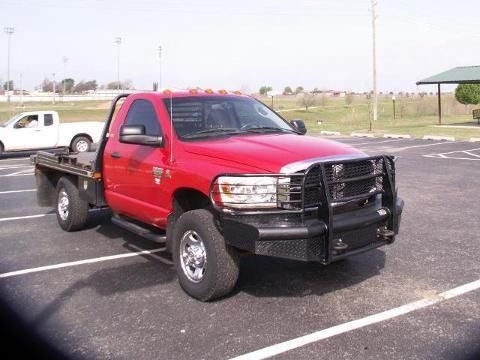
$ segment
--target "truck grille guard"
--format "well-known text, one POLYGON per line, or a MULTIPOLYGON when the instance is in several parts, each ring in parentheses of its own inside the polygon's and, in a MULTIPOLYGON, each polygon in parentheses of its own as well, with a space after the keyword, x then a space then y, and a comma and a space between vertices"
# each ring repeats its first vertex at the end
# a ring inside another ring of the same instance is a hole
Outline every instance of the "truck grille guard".
POLYGON ((344 210, 350 206, 362 206, 381 194, 382 206, 389 209, 393 214, 395 206, 396 191, 395 186, 395 158, 391 156, 376 156, 349 160, 318 162, 313 164, 304 171, 290 174, 223 174, 216 177, 212 183, 210 194, 213 205, 217 210, 237 215, 274 214, 291 213, 301 214, 303 221, 305 214, 318 210, 320 217, 324 220, 331 219, 334 213, 344 210), (235 208, 236 203, 223 203, 219 206, 216 201, 219 195, 217 179, 222 176, 245 177, 274 177, 278 178, 276 209, 239 209, 235 208))
MULTIPOLYGON (((290 174, 267 174, 225 175, 227 176, 278 177, 277 209, 240 210, 216 205, 214 200, 219 196, 217 178, 212 182, 211 199, 216 209, 230 215, 246 216, 251 218, 260 215, 278 215, 295 214, 303 225, 312 224, 312 221, 322 221, 325 225, 323 249, 318 251, 314 258, 319 257, 321 262, 325 264, 393 241, 399 222, 397 204, 397 192, 395 186, 395 158, 391 156, 377 156, 344 160, 335 160, 315 163, 302 172, 290 174), (350 249, 340 247, 345 244, 342 239, 352 242, 352 236, 358 242, 350 249), (349 217, 347 212, 365 209, 370 206, 372 211, 358 212, 358 217, 349 217), (377 236, 376 242, 362 243, 363 239, 371 239, 372 233, 377 236), (350 224, 356 224, 352 229, 350 224)), ((309 244, 309 239, 300 241, 309 244)), ((281 240, 278 245, 282 245, 281 240)))

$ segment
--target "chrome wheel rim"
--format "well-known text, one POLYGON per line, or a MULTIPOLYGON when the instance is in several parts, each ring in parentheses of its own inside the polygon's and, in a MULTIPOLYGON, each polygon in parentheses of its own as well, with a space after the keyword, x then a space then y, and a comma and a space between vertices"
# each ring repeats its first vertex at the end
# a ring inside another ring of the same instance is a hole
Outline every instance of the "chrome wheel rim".
POLYGON ((203 278, 206 270, 207 260, 207 256, 205 246, 203 241, 199 234, 193 230, 189 230, 183 234, 180 244, 180 259, 182 270, 189 280, 195 283, 199 283, 203 278))
POLYGON ((88 149, 89 145, 87 141, 85 140, 81 140, 77 142, 76 146, 76 150, 79 152, 86 152, 88 149))
POLYGON ((58 202, 58 213, 60 217, 63 221, 66 221, 68 217, 69 213, 69 199, 67 194, 64 189, 60 191, 58 202))

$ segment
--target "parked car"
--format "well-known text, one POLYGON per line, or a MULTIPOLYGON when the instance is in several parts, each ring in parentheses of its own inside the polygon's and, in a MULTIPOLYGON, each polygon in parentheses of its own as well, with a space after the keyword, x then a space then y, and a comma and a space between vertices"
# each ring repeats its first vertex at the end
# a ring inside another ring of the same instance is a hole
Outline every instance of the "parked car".
POLYGON ((328 264, 393 242, 399 230, 403 201, 398 197, 395 182, 395 159, 390 156, 369 156, 350 146, 321 138, 305 136, 306 128, 302 120, 289 122, 259 101, 243 95, 219 91, 192 91, 121 95, 114 100, 97 152, 74 155, 39 152, 33 157, 37 186, 37 199, 40 206, 55 207, 59 226, 68 232, 83 229, 91 208, 111 208, 113 215, 112 222, 145 238, 166 243, 166 248, 172 253, 181 286, 192 297, 205 301, 226 295, 234 288, 239 274, 239 258, 242 253, 247 253, 328 264), (122 98, 123 103, 117 113, 116 105, 122 98))
POLYGON ((21 113, 16 115, 0 126, 0 153, 7 151, 19 151, 49 148, 68 147, 75 152, 84 152, 89 150, 92 143, 99 142, 104 124, 103 122, 88 122, 60 123, 58 112, 52 111, 35 111, 21 113))

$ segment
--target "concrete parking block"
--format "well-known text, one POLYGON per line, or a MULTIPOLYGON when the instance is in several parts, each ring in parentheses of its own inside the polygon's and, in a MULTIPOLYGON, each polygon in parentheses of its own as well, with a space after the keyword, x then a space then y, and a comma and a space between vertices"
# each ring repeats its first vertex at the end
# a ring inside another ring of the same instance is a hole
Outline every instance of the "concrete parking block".
POLYGON ((337 136, 341 135, 340 132, 332 131, 321 131, 320 134, 322 135, 333 136, 337 136))
POLYGON ((422 138, 425 140, 431 140, 442 141, 440 140, 449 141, 455 141, 455 138, 450 136, 438 136, 430 135, 426 135, 422 138))
POLYGON ((351 136, 356 137, 361 137, 374 138, 375 136, 374 134, 370 133, 351 133, 350 137, 351 136))
POLYGON ((411 137, 410 135, 402 134, 384 134, 383 138, 403 139, 411 139, 411 137))

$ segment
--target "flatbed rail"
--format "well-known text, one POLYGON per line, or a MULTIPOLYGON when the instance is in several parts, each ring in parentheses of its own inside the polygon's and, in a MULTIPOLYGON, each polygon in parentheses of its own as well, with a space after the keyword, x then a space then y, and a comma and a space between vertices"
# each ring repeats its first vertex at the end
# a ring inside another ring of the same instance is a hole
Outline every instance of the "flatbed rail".
POLYGON ((31 160, 36 166, 54 169, 66 173, 88 178, 95 179, 101 178, 93 169, 93 164, 96 158, 96 153, 66 154, 53 154, 39 150, 36 155, 32 155, 31 160))

